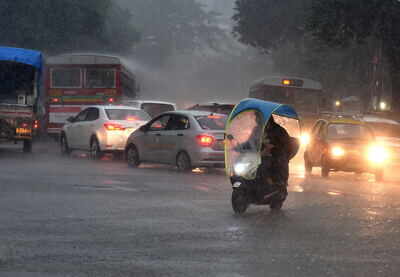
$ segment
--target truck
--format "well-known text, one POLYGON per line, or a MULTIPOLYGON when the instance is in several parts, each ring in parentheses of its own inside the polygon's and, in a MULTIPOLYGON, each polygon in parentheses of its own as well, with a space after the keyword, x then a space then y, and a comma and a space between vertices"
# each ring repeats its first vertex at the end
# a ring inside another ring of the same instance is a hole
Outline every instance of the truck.
POLYGON ((0 46, 0 142, 22 142, 23 148, 23 152, 31 152, 33 139, 39 129, 41 105, 40 91, 41 91, 43 61, 43 57, 41 52, 33 50, 0 46))

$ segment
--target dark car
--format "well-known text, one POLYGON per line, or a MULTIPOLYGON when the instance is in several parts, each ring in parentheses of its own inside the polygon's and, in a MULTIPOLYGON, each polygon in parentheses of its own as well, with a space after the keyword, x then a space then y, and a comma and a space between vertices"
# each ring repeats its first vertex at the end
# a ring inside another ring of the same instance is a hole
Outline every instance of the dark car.
POLYGON ((317 121, 312 130, 310 137, 310 142, 304 154, 305 168, 307 174, 311 174, 313 167, 321 167, 321 176, 327 178, 331 171, 341 171, 361 173, 366 172, 375 174, 376 180, 380 182, 383 178, 384 172, 383 168, 387 158, 387 153, 383 145, 378 144, 373 132, 367 125, 360 121, 349 119, 322 119, 317 121))

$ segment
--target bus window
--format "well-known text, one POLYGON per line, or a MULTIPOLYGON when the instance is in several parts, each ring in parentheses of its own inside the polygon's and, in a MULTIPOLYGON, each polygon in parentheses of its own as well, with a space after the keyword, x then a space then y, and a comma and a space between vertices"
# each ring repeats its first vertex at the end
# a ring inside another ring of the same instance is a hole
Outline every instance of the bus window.
POLYGON ((82 72, 80 68, 57 68, 51 70, 51 87, 54 88, 80 88, 82 87, 81 72, 82 72))
POLYGON ((132 98, 137 97, 136 82, 134 78, 132 77, 130 77, 122 71, 120 77, 121 75, 121 85, 123 97, 124 96, 132 98))
POLYGON ((114 69, 96 68, 94 69, 87 69, 86 72, 86 87, 89 88, 114 88, 116 87, 116 83, 115 81, 116 77, 115 71, 114 69))

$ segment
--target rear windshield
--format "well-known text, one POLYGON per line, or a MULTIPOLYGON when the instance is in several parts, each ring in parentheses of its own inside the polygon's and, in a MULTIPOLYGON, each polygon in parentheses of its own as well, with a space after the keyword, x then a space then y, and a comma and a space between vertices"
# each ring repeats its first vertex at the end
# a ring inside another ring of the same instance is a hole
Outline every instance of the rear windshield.
POLYGON ((227 120, 227 116, 218 114, 220 115, 197 116, 195 118, 201 127, 202 129, 209 130, 223 130, 225 129, 225 125, 227 120))
POLYGON ((140 110, 120 109, 106 109, 106 113, 109 120, 120 120, 137 121, 135 120, 142 121, 148 121, 151 119, 149 115, 144 111, 140 110))
POLYGON ((175 110, 174 106, 170 104, 152 103, 145 103, 143 104, 142 105, 142 109, 146 111, 150 116, 154 117, 162 113, 175 110))
POLYGON ((370 129, 366 127, 361 125, 349 124, 330 124, 328 127, 328 139, 356 139, 369 140, 373 139, 373 135, 370 129))
POLYGON ((233 109, 236 106, 232 104, 227 104, 225 105, 196 105, 188 109, 191 110, 205 111, 212 112, 222 114, 230 114, 233 109))

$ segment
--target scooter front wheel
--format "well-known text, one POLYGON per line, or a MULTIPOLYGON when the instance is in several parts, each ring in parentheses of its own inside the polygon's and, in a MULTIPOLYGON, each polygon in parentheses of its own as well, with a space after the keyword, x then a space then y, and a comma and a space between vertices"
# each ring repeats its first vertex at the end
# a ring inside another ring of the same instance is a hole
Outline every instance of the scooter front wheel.
POLYGON ((243 214, 247 209, 249 205, 246 193, 244 190, 238 189, 234 189, 232 193, 231 204, 232 202, 232 207, 235 213, 238 214, 243 214))

